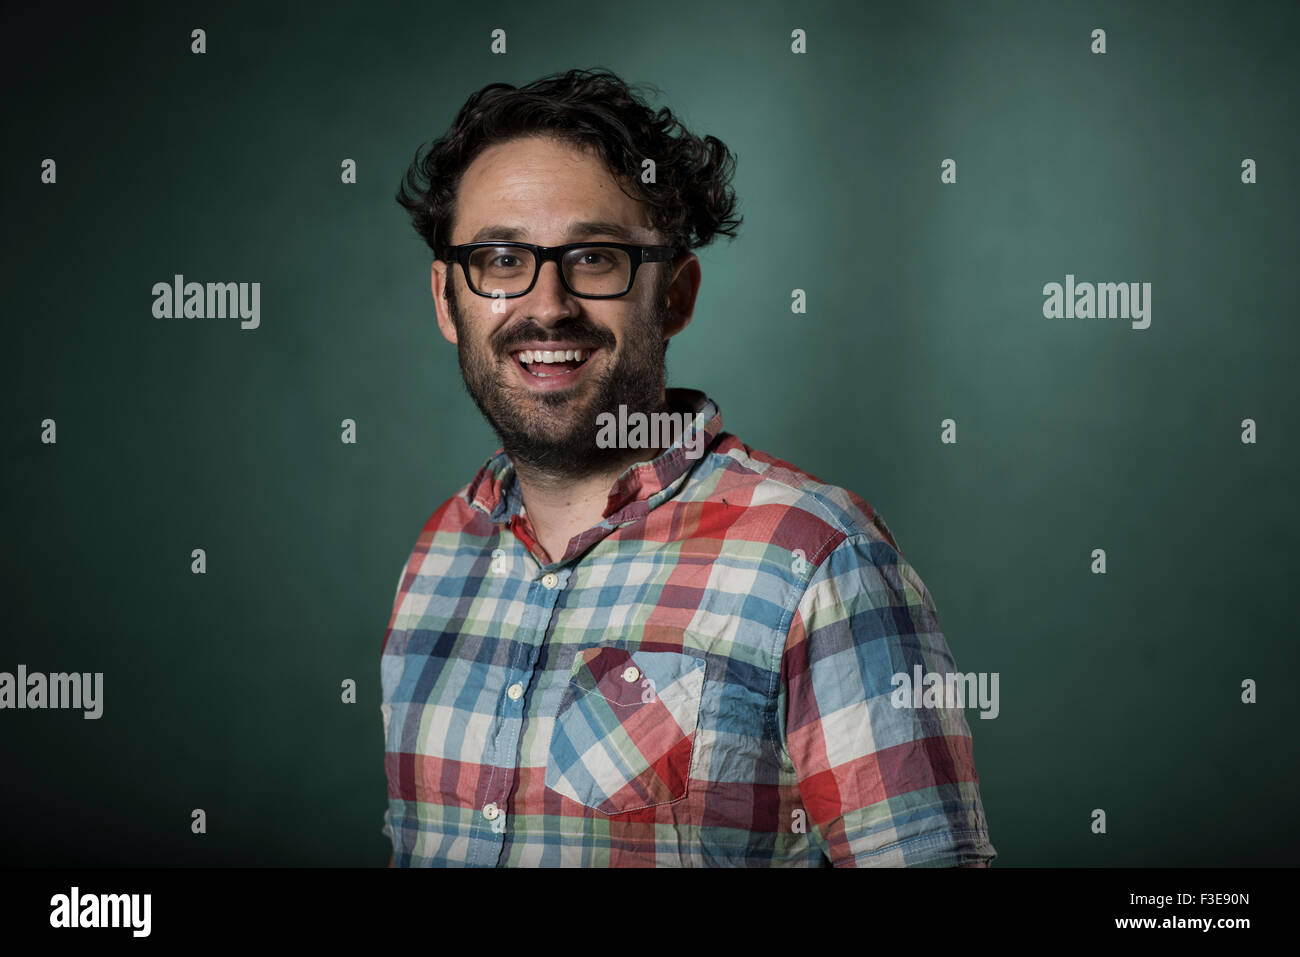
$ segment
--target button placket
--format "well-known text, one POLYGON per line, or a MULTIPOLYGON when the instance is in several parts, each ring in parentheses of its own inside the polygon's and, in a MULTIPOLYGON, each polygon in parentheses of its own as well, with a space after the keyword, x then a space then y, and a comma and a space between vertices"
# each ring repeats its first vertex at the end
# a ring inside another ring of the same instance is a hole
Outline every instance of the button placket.
MULTIPOLYGON (((532 593, 541 600, 533 606, 535 613, 529 630, 537 637, 521 670, 525 679, 509 684, 505 692, 507 703, 502 706, 503 723, 490 757, 497 766, 505 771, 507 778, 504 787, 497 787, 494 780, 490 793, 503 797, 508 793, 511 779, 518 773, 518 749, 522 736, 523 713, 520 705, 525 693, 525 683, 536 666, 538 649, 550 627, 563 585, 567 581, 568 572, 546 572, 537 580, 544 590, 532 593)), ((505 812, 494 800, 482 807, 482 817, 491 823, 490 830, 499 842, 495 847, 497 862, 504 850, 505 812)))

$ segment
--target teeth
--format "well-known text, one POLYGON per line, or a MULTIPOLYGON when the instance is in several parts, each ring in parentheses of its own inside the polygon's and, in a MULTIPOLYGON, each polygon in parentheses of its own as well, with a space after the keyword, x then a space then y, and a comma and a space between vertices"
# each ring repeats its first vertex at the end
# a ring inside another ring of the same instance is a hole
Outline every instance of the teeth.
POLYGON ((539 363, 556 363, 564 361, 584 361, 590 352, 582 349, 570 350, 525 350, 519 353, 519 360, 525 364, 539 363))

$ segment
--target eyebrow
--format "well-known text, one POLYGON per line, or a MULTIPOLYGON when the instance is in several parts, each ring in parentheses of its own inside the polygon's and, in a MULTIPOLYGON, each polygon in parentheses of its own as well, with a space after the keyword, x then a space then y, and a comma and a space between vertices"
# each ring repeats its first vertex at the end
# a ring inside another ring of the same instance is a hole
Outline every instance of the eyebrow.
MULTIPOLYGON (((620 241, 630 243, 641 243, 646 239, 630 227, 610 221, 583 221, 571 224, 567 232, 567 241, 576 241, 598 237, 608 236, 620 241)), ((479 242, 493 240, 521 242, 525 241, 525 231, 521 228, 500 224, 492 224, 479 229, 469 242, 479 242)))

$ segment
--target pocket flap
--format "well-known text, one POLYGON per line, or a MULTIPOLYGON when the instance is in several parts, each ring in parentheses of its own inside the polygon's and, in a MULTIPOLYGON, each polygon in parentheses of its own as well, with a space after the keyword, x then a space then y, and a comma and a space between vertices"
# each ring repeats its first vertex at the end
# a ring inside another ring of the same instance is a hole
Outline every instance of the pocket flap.
POLYGON ((705 659, 677 652, 630 651, 627 647, 598 646, 582 650, 575 659, 569 685, 557 715, 549 750, 545 786, 609 815, 675 801, 686 795, 705 674, 705 659))

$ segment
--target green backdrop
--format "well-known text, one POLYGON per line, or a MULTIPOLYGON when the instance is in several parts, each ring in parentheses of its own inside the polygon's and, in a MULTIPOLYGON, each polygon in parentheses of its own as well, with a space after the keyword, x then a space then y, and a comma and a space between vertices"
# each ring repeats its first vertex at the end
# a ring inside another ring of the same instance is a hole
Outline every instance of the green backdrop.
POLYGON ((436 330, 425 248, 392 196, 417 147, 442 133, 471 91, 578 66, 604 66, 663 91, 653 99, 737 152, 742 233, 701 252, 704 280, 693 324, 672 342, 668 384, 704 389, 742 440, 862 495, 882 514, 932 593, 958 669, 1000 673, 1001 715, 987 721, 968 711, 990 831, 1002 866, 1293 864, 1297 751, 1285 727, 1298 636, 1286 600, 1297 570, 1296 301, 1297 6, 1292 3, 662 3, 367 3, 327 12, 311 4, 202 4, 5 14, 3 196, 3 613, 0 670, 104 672, 104 717, 90 722, 74 711, 0 711, 0 847, 6 864, 386 864, 379 653, 399 572, 423 522, 495 449, 495 439, 463 390, 454 350, 436 330), (154 318, 152 286, 178 274, 194 281, 261 282, 261 324, 154 318), (1044 284, 1076 281, 1152 283, 1151 324, 1043 317, 1044 284), (507 54, 489 52, 492 29, 507 30, 507 54), (191 834, 191 809, 207 811, 208 833, 191 834), (340 682, 357 681, 357 704, 340 703, 340 682), (342 419, 357 421, 356 445, 340 442, 342 419), (1106 809, 1107 834, 1091 833, 1092 809, 1106 809), (192 29, 206 30, 207 53, 190 53, 192 29), (1106 549, 1107 574, 1092 574, 1092 549, 1106 549), (208 573, 191 574, 191 549, 202 547, 208 573), (1258 703, 1240 701, 1245 678, 1258 681, 1258 703), (41 183, 43 159, 57 160, 57 183, 41 183), (794 288, 806 290, 808 313, 791 313, 794 288), (791 53, 793 29, 807 31, 807 53, 791 53), (339 181, 345 158, 358 164, 354 186, 339 181), (40 441, 44 419, 57 421, 57 444, 40 441), (941 443, 941 420, 952 418, 958 442, 941 443), (1258 183, 1241 182, 1245 158, 1257 163, 1258 183), (1257 442, 1241 442, 1244 418, 1257 422, 1257 442))

